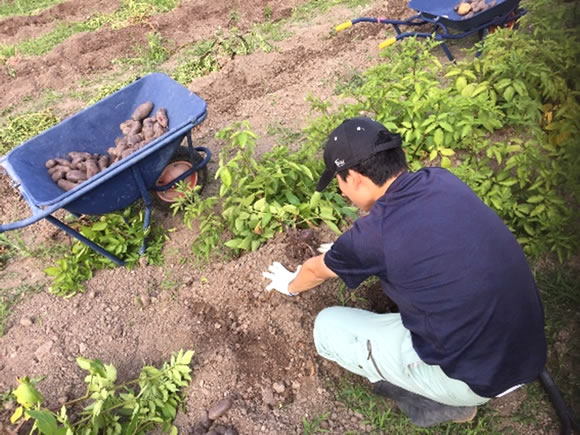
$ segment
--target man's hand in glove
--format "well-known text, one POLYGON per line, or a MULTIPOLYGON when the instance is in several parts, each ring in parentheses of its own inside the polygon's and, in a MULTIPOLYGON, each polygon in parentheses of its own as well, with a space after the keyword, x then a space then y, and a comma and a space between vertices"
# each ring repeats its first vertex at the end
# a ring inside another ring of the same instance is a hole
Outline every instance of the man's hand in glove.
POLYGON ((269 268, 269 272, 263 272, 264 277, 271 280, 271 282, 266 288, 267 291, 275 290, 283 294, 291 296, 295 296, 295 294, 290 293, 288 288, 290 283, 295 279, 301 269, 300 265, 294 273, 286 269, 283 265, 278 262, 274 262, 269 268))

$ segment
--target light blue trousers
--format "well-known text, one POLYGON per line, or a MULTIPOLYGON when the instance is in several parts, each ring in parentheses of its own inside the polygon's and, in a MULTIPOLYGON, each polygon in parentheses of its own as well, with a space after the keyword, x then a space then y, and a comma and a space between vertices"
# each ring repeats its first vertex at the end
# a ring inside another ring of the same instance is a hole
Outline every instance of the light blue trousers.
POLYGON ((314 340, 318 353, 325 358, 334 361, 347 370, 365 377, 372 383, 385 380, 406 390, 447 405, 456 406, 476 406, 486 403, 489 399, 477 395, 464 382, 448 377, 439 366, 428 365, 422 361, 413 348, 410 331, 405 328, 399 313, 378 314, 355 308, 341 307, 329 307, 320 312, 315 321, 314 330, 314 340))

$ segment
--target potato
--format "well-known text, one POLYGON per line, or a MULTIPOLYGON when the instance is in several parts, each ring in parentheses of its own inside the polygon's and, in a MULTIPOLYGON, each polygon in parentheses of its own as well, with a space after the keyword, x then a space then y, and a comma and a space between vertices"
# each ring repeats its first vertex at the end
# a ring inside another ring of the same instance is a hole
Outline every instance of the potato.
POLYGON ((139 132, 141 128, 141 124, 139 121, 135 121, 135 120, 130 119, 120 124, 120 129, 123 134, 126 135, 132 134, 131 132, 135 130, 139 130, 139 132))
POLYGON ((90 178, 94 176, 100 172, 100 168, 98 164, 94 159, 91 159, 86 161, 86 174, 87 178, 90 178))
POLYGON ((156 114, 156 119, 159 124, 164 128, 168 128, 168 119, 166 109, 163 108, 159 108, 156 114))
POLYGON ((154 123, 156 124, 153 124, 154 137, 156 137, 156 138, 164 134, 167 130, 160 125, 159 123, 154 123))
POLYGON ((54 159, 50 159, 46 161, 45 166, 45 167, 49 169, 54 167, 57 163, 54 159))
POLYGON ((131 149, 125 149, 121 154, 121 159, 125 158, 132 154, 133 152, 133 150, 131 149))
POLYGON ((212 406, 208 411, 208 416, 211 421, 216 420, 226 414, 232 406, 233 402, 230 398, 226 398, 221 400, 212 406))
POLYGON ((147 101, 136 108, 131 117, 131 119, 138 121, 140 121, 147 117, 151 112, 153 108, 153 104, 151 101, 147 101))
POLYGON ((68 181, 77 182, 81 182, 86 180, 87 176, 85 172, 78 170, 71 170, 66 173, 66 178, 68 181))
POLYGON ((78 186, 78 183, 75 183, 65 179, 61 179, 57 181, 57 185, 62 189, 66 191, 68 191, 72 189, 77 186, 78 186))
POLYGON ((58 171, 62 171, 63 173, 67 172, 72 169, 68 166, 58 165, 51 168, 48 171, 48 172, 51 176, 54 172, 58 171))
POLYGON ((157 123, 145 123, 144 121, 143 125, 142 132, 141 132, 145 140, 150 139, 154 137, 155 136, 154 125, 157 125, 157 123))
POLYGON ((101 155, 98 161, 98 165, 101 171, 105 170, 109 165, 110 163, 110 156, 108 155, 101 155))
POLYGON ((58 171, 54 171, 51 175, 51 179, 55 182, 57 182, 64 177, 64 172, 61 170, 56 170, 58 171))
POLYGON ((457 7, 457 11, 458 15, 465 15, 471 11, 471 5, 468 3, 462 2, 464 3, 460 3, 457 7))
POLYGON ((71 160, 78 159, 84 160, 90 158, 91 158, 91 154, 87 152, 76 152, 72 151, 74 152, 69 152, 68 155, 71 160))
POLYGON ((71 162, 69 160, 61 158, 56 158, 54 159, 57 164, 65 166, 70 166, 71 162))
POLYGON ((144 139, 143 135, 139 134, 134 134, 127 137, 127 141, 129 145, 134 145, 140 142, 144 139))

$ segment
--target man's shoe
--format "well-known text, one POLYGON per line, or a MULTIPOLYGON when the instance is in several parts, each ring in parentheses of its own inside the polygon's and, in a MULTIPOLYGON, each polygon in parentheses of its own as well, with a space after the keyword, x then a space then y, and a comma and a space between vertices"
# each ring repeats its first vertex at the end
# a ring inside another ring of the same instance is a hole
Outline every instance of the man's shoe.
MULTIPOLYGON (((477 413, 477 407, 474 406, 470 412, 465 418, 460 418, 451 420, 455 423, 467 423, 473 421, 477 413)), ((471 408, 467 408, 466 411, 467 411, 471 408)))

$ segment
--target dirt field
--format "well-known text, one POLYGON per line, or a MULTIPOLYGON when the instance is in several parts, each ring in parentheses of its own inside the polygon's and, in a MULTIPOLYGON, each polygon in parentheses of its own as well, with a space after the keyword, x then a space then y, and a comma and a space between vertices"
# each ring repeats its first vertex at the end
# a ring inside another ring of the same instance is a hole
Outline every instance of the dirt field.
MULTIPOLYGON (((180 218, 157 212, 153 218, 167 228, 174 228, 165 247, 165 265, 100 271, 86 284, 86 293, 65 300, 44 292, 28 295, 13 310, 0 341, 0 391, 8 390, 19 376, 48 376, 39 386, 51 408, 58 408, 58 403, 84 394, 83 376, 74 360, 79 355, 115 364, 122 379, 133 379, 144 364, 158 365, 178 349, 194 349, 193 382, 187 393, 186 412, 177 414, 176 426, 188 434, 207 408, 226 396, 233 399, 234 406, 219 422, 235 428, 242 434, 272 434, 303 433, 303 420, 329 413, 325 426, 331 433, 371 433, 372 427, 336 399, 336 382, 348 374, 316 355, 311 332, 316 314, 325 307, 339 304, 336 281, 294 299, 264 292, 262 273, 275 260, 293 268, 303 260, 289 255, 291 240, 283 233, 257 251, 233 261, 199 268, 187 261, 195 234, 183 225, 180 218), (141 305, 138 298, 146 294, 151 303, 141 305)), ((259 150, 269 150, 278 139, 267 132, 273 124, 295 131, 307 126, 309 106, 307 95, 334 99, 335 83, 380 61, 377 46, 391 31, 380 25, 360 26, 336 35, 331 32, 334 25, 358 15, 404 17, 411 13, 404 0, 384 0, 354 10, 340 5, 306 20, 288 23, 291 36, 275 44, 279 49, 270 53, 258 52, 226 60, 222 68, 187 85, 208 102, 208 118, 194 133, 196 143, 220 151, 215 133, 235 120, 247 120, 260 137, 259 150)), ((189 0, 171 12, 150 18, 149 23, 74 35, 42 56, 8 58, 8 67, 0 69, 0 112, 11 106, 23 111, 51 92, 66 96, 50 108, 62 118, 86 107, 74 94, 96 86, 87 79, 113 77, 115 82, 131 76, 131 72, 111 60, 132 54, 134 44, 146 42, 145 34, 153 28, 177 46, 212 36, 220 28, 248 28, 254 23, 264 21, 264 9, 269 6, 271 22, 291 16, 292 8, 305 1, 258 0, 225 2, 201 0, 189 0)), ((0 19, 0 38, 4 44, 13 44, 53 30, 59 21, 79 21, 94 13, 115 11, 117 0, 69 0, 34 16, 0 19)), ((52 263, 50 257, 24 256, 12 260, 0 274, 3 289, 25 284, 47 288, 50 282, 42 271, 52 263)), ((47 246, 71 243, 61 231, 42 221, 18 232, 27 246, 47 246)), ((0 176, 0 214, 4 223, 27 215, 27 207, 4 174, 0 176)), ((488 404, 518 433, 526 432, 508 418, 525 398, 524 390, 488 404)), ((542 418, 546 423, 543 433, 558 433, 549 413, 542 418)), ((332 241, 332 233, 320 230, 316 237, 322 242, 332 241)), ((0 418, 6 422, 10 409, 0 410, 0 418)), ((215 171, 215 161, 208 168, 215 171)), ((210 192, 217 182, 210 182, 210 192)))

